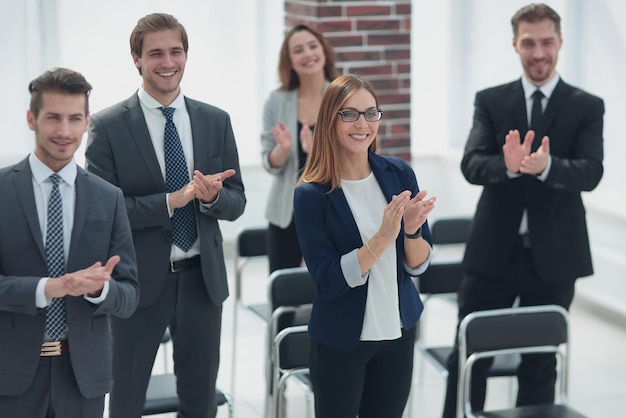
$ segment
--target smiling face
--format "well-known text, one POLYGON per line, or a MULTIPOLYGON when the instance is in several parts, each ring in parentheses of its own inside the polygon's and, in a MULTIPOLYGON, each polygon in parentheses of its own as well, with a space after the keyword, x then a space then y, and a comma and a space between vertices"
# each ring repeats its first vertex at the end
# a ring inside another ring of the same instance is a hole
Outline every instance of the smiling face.
POLYGON ((142 56, 133 55, 133 60, 136 66, 140 70, 143 80, 143 88, 163 106, 167 106, 179 95, 179 87, 187 59, 187 54, 184 49, 180 33, 174 30, 168 29, 144 34, 142 45, 142 56))
POLYGON ((289 57, 293 70, 301 77, 323 73, 325 64, 325 56, 323 47, 318 39, 310 32, 306 30, 301 30, 292 35, 288 43, 289 57))
MULTIPOLYGON (((358 119, 353 122, 344 122, 340 116, 336 117, 335 127, 335 131, 337 143, 337 150, 342 156, 347 157, 352 154, 367 154, 370 144, 375 140, 379 126, 379 122, 369 122, 365 120, 364 115, 359 115, 358 119)), ((344 104, 340 110, 354 110, 361 112, 377 109, 377 104, 373 95, 365 89, 359 88, 344 104)))
POLYGON ((42 106, 37 115, 29 110, 27 114, 28 127, 35 132, 35 155, 45 164, 55 172, 57 172, 72 160, 74 154, 81 144, 83 135, 87 129, 90 117, 85 113, 85 96, 81 94, 68 94, 52 91, 42 92, 42 106))
POLYGON ((559 51, 562 45, 562 39, 555 29, 554 21, 548 19, 544 19, 534 23, 523 21, 519 24, 517 36, 513 41, 514 47, 520 58, 526 78, 536 86, 540 86, 546 83, 554 76, 556 72, 555 68, 557 63, 559 51))

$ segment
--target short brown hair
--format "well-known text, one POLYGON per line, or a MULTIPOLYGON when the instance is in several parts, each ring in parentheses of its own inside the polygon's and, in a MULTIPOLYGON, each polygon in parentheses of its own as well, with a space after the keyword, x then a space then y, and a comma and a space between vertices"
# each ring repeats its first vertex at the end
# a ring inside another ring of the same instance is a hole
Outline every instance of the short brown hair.
POLYGON ((307 31, 317 38, 323 49, 325 57, 325 65, 324 70, 325 78, 328 82, 334 80, 338 74, 336 67, 336 55, 332 47, 320 32, 304 24, 300 24, 295 26, 287 32, 284 39, 280 50, 278 70, 281 85, 280 90, 293 90, 299 87, 300 83, 299 77, 293 69, 289 56, 289 41, 294 34, 303 31, 307 31))
POLYGON ((554 23, 555 30, 559 37, 561 36, 561 25, 560 23, 561 19, 558 13, 553 9, 547 5, 542 3, 537 4, 530 4, 517 11, 511 20, 512 27, 515 40, 518 36, 519 25, 521 22, 536 23, 548 19, 554 23))
MULTIPOLYGON (((142 45, 144 37, 148 33, 156 32, 164 30, 173 30, 179 32, 183 46, 184 52, 187 53, 188 49, 188 37, 185 29, 181 23, 173 16, 165 13, 153 13, 139 19, 130 36, 130 47, 131 53, 141 58, 142 52, 142 45)), ((141 69, 139 69, 140 75, 141 73, 141 69)))
MULTIPOLYGON (((328 86, 323 96, 313 136, 312 148, 303 173, 298 183, 307 182, 323 184, 331 183, 331 191, 340 186, 340 177, 335 128, 336 122, 339 117, 338 113, 350 97, 359 90, 364 89, 371 93, 375 100, 377 108, 379 105, 379 101, 373 86, 370 82, 354 74, 347 74, 338 77, 328 86)), ((377 139, 375 137, 368 150, 370 152, 375 152, 377 148, 377 139)))
POLYGON ((39 112, 43 106, 43 100, 42 96, 44 92, 56 92, 69 95, 84 95, 85 99, 85 114, 89 115, 89 107, 88 98, 92 88, 91 84, 87 82, 83 75, 70 69, 64 68, 54 68, 47 71, 29 83, 28 90, 31 96, 30 105, 30 112, 37 118, 39 112))

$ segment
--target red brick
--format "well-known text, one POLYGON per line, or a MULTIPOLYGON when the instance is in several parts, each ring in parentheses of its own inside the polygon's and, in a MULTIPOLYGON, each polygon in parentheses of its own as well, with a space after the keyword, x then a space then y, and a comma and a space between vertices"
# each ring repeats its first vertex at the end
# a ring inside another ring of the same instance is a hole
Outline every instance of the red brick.
POLYGON ((398 34, 376 34, 368 36, 368 44, 373 45, 410 45, 410 33, 400 33, 398 34))
POLYGON ((356 65, 354 66, 350 66, 350 72, 353 73, 358 74, 366 78, 373 76, 386 75, 392 75, 392 68, 391 64, 387 64, 377 65, 372 64, 367 66, 360 66, 356 65))
POLYGON ((411 125, 407 124, 394 123, 391 127, 391 134, 410 134, 410 126, 411 125))
POLYGON ((385 48, 383 53, 384 59, 389 61, 402 60, 410 60, 410 47, 408 44, 405 48, 385 48))
POLYGON ((384 79, 376 79, 370 80, 377 92, 377 93, 386 90, 392 90, 397 91, 399 88, 399 81, 395 78, 386 78, 384 79))
POLYGON ((405 104, 403 103, 410 104, 410 93, 401 93, 397 92, 393 93, 387 93, 383 91, 383 92, 378 93, 378 97, 381 104, 405 104))
POLYGON ((356 29, 360 31, 374 31, 385 30, 396 31, 400 30, 400 21, 396 19, 392 20, 388 19, 377 19, 375 20, 358 20, 357 22, 356 29))
POLYGON ((317 6, 314 4, 307 4, 300 2, 288 2, 288 0, 285 4, 285 12, 288 14, 294 14, 304 16, 317 16, 317 6))
POLYGON ((341 6, 327 5, 322 5, 322 4, 318 6, 318 17, 322 18, 333 17, 342 17, 343 15, 343 9, 341 6))
POLYGON ((373 50, 368 50, 362 49, 358 51, 345 51, 337 52, 338 61, 344 62, 367 61, 380 61, 383 59, 381 51, 373 50))
MULTIPOLYGON (((410 1, 405 4, 396 4, 395 9, 396 14, 399 15, 405 15, 410 16, 411 14, 411 3, 410 1)), ((395 2, 398 3, 400 2, 395 2)))
POLYGON ((362 46, 364 41, 363 36, 359 34, 355 35, 337 36, 331 34, 326 37, 330 44, 335 48, 355 46, 362 46))
MULTIPOLYGON (((392 108, 388 106, 383 107, 382 105, 384 113, 383 118, 386 119, 410 119, 410 113, 409 102, 406 103, 406 108, 392 108)), ((378 96, 381 94, 377 92, 378 96)))
POLYGON ((326 36, 327 33, 334 32, 350 32, 354 29, 352 28, 353 22, 350 20, 330 20, 322 19, 317 26, 317 30, 324 34, 326 36))
POLYGON ((346 9, 346 16, 386 16, 391 14, 391 6, 348 6, 346 9))
POLYGON ((396 70, 397 74, 410 74, 411 67, 409 62, 406 63, 399 63, 397 66, 396 70))

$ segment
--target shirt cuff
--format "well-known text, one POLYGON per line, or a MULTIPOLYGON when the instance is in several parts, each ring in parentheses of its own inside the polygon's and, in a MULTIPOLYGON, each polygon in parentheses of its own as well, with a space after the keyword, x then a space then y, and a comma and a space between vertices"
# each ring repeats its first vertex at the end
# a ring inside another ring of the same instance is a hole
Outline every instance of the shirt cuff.
POLYGON ((550 168, 551 168, 551 164, 552 160, 550 155, 545 169, 544 170, 541 174, 537 175, 537 177, 540 181, 544 182, 549 174, 550 168))
POLYGON ((93 304, 99 304, 103 302, 108 294, 109 290, 109 282, 104 282, 102 290, 100 296, 96 297, 91 297, 86 294, 84 296, 85 300, 93 304))
POLYGON ((407 271, 411 277, 415 277, 420 275, 424 273, 429 265, 432 259, 433 253, 432 248, 433 247, 429 246, 429 253, 427 258, 423 263, 418 266, 414 268, 409 267, 406 263, 405 261, 404 265, 405 271, 407 271))
POLYGON ((221 190, 219 190, 215 200, 211 203, 203 203, 200 199, 199 202, 200 210, 203 212, 205 212, 218 202, 221 192, 221 190))
POLYGON ((369 270, 363 275, 360 274, 361 268, 359 261, 357 252, 358 248, 342 256, 340 262, 342 272, 347 284, 352 288, 358 287, 364 285, 367 281, 369 277, 369 270))
POLYGON ((52 298, 46 298, 45 293, 45 285, 49 279, 48 276, 40 279, 37 285, 36 289, 35 300, 35 304, 37 308, 44 308, 48 306, 52 300, 52 298))

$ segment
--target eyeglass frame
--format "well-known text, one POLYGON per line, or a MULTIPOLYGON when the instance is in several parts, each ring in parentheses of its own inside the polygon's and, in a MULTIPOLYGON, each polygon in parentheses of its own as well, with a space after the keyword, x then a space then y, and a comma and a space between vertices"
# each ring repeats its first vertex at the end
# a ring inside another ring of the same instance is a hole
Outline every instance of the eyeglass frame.
POLYGON ((355 109, 347 110, 341 110, 336 113, 340 115, 342 121, 350 123, 352 122, 356 122, 362 114, 366 122, 379 122, 382 118, 384 111, 380 109, 376 108, 377 109, 370 109, 362 112, 355 109), (352 112, 357 113, 358 116, 353 120, 346 120, 344 117, 344 112, 352 112), (374 112, 375 111, 378 115, 378 119, 374 120, 370 120, 366 118, 366 113, 374 112))

